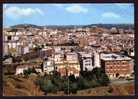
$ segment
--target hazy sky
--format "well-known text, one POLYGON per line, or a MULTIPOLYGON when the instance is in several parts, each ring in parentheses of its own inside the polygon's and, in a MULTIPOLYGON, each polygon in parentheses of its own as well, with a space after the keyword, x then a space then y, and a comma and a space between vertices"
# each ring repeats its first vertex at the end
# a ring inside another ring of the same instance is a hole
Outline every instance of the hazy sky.
POLYGON ((102 24, 111 23, 117 24, 120 23, 134 23, 134 5, 130 3, 112 3, 108 4, 104 3, 105 4, 100 4, 80 3, 82 4, 77 3, 74 3, 70 4, 4 4, 3 7, 3 25, 5 26, 9 26, 17 24, 22 24, 27 23, 39 25, 79 25, 79 24, 83 25, 87 24, 104 23, 102 24))

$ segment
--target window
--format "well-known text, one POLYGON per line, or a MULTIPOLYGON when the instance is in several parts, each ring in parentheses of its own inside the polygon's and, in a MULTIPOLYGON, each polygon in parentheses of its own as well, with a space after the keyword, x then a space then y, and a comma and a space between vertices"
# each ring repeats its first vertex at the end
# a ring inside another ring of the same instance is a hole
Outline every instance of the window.
POLYGON ((8 36, 8 40, 11 40, 11 36, 8 36))
POLYGON ((106 62, 106 65, 110 65, 110 62, 106 62))

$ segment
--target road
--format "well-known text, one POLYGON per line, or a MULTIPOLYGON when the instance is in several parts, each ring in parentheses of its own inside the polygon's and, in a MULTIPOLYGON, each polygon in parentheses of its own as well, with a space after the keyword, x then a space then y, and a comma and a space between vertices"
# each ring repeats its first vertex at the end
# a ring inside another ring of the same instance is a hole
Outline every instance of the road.
POLYGON ((131 83, 135 83, 134 80, 120 80, 116 79, 118 80, 111 80, 111 84, 110 82, 111 86, 113 84, 122 84, 131 83))

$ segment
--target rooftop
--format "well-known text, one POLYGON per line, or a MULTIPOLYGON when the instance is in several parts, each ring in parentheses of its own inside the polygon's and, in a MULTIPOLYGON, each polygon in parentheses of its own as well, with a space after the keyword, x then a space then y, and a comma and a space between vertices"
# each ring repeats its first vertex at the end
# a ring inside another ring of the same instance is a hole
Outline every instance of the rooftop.
POLYGON ((92 53, 80 52, 78 53, 82 56, 80 57, 92 57, 92 53))
POLYGON ((103 53, 101 55, 101 59, 104 60, 131 60, 131 58, 124 55, 121 55, 114 53, 107 54, 103 53))

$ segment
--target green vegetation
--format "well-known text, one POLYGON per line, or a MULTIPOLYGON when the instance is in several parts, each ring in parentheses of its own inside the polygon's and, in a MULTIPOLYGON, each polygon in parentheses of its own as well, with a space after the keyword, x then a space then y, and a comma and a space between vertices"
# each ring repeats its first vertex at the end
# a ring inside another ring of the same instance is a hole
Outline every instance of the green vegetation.
MULTIPOLYGON (((21 75, 17 76, 13 75, 4 75, 3 78, 3 95, 6 96, 41 96, 45 95, 52 96, 65 96, 69 93, 70 96, 99 96, 124 95, 133 95, 135 92, 135 88, 134 83, 121 84, 117 85, 115 84, 111 84, 107 86, 103 86, 100 80, 98 80, 99 79, 102 79, 102 76, 98 78, 98 77, 95 75, 104 75, 104 73, 100 74, 99 73, 91 75, 86 75, 88 73, 92 73, 92 71, 90 72, 85 72, 81 73, 80 77, 76 78, 74 77, 76 76, 72 75, 68 77, 61 77, 59 73, 57 72, 53 72, 53 74, 49 75, 39 76, 41 75, 34 76, 36 75, 30 75, 27 77, 25 77, 21 75), (97 80, 95 79, 91 77, 95 77, 97 80), (85 77, 84 75, 85 74, 85 77)), ((96 70, 94 71, 97 71, 97 68, 96 70)), ((98 70, 102 70, 100 69, 98 69, 98 70)), ((104 81, 107 82, 107 80, 104 81)), ((105 83, 104 85, 106 85, 105 83)))
POLYGON ((74 75, 70 75, 69 77, 61 77, 59 73, 55 71, 50 75, 46 75, 43 77, 38 78, 37 82, 36 82, 40 87, 46 94, 49 93, 56 93, 58 91, 64 91, 65 94, 73 93, 77 93, 78 90, 89 89, 87 88, 92 88, 100 86, 107 86, 110 82, 107 76, 103 70, 104 69, 99 68, 95 68, 95 69, 92 70, 94 71, 86 72, 82 72, 80 76, 81 77, 76 77, 76 79, 74 75))
POLYGON ((27 77, 32 73, 36 73, 36 72, 35 68, 30 68, 28 69, 23 71, 23 74, 27 77))

